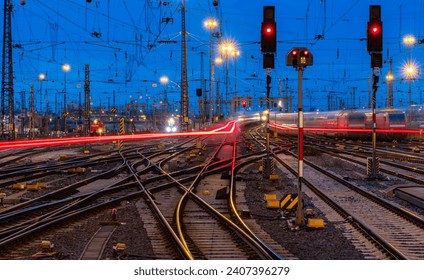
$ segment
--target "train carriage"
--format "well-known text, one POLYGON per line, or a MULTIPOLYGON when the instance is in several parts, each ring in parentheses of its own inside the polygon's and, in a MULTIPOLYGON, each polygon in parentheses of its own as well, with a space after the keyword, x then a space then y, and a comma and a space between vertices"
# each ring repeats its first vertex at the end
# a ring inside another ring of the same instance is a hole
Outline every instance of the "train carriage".
MULTIPOLYGON (((373 126, 372 115, 371 111, 359 110, 340 110, 342 111, 320 112, 312 112, 304 114, 304 123, 305 133, 311 133, 338 137, 360 139, 370 139, 372 126, 373 126)), ((407 135, 399 131, 407 128, 405 113, 400 110, 392 109, 386 109, 376 111, 376 121, 378 132, 378 138, 382 140, 399 140, 404 139, 407 135)), ((276 128, 293 134, 297 133, 297 123, 298 113, 280 113, 276 115, 276 128)))

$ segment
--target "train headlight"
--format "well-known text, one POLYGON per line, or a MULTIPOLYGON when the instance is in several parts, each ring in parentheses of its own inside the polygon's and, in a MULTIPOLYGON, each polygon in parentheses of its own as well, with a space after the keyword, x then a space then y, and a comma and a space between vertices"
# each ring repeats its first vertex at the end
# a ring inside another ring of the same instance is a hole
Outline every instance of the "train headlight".
POLYGON ((171 130, 171 127, 167 126, 166 128, 166 132, 169 132, 167 133, 171 132, 172 128, 171 130))

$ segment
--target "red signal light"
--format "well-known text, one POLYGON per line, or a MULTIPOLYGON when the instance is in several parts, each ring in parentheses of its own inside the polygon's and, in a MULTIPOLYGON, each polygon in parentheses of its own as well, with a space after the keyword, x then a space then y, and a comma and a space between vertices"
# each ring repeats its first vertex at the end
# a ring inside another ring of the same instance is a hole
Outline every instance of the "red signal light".
POLYGON ((274 30, 273 26, 269 25, 265 25, 264 28, 264 34, 268 36, 270 36, 274 34, 274 30))
POLYGON ((242 101, 242 106, 245 107, 246 107, 247 104, 245 100, 242 101))
POLYGON ((371 27, 371 34, 377 35, 378 33, 379 35, 381 28, 380 30, 380 26, 376 25, 375 25, 371 27))

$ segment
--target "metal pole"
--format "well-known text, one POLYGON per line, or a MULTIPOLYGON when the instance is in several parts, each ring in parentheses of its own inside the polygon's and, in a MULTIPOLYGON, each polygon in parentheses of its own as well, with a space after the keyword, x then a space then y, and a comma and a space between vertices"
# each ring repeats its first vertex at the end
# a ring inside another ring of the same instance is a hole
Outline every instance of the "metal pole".
MULTIPOLYGON (((90 92, 91 91, 90 84, 90 71, 89 64, 85 64, 84 69, 84 113, 83 111, 84 117, 84 134, 85 136, 89 136, 90 132, 90 92)), ((115 127, 115 122, 114 125, 115 127)))
POLYGON ((378 67, 374 67, 373 71, 372 82, 373 82, 372 89, 372 117, 373 121, 372 134, 372 160, 371 175, 370 179, 377 179, 378 175, 376 164, 376 111, 376 92, 378 88, 377 84, 378 82, 379 76, 377 76, 379 69, 378 67))
MULTIPOLYGON (((276 114, 277 110, 275 106, 274 109, 275 110, 274 113, 274 126, 276 126, 277 119, 276 114)), ((277 130, 275 127, 274 132, 274 137, 277 137, 278 135, 277 130)))
POLYGON ((266 90, 266 105, 268 113, 267 115, 266 134, 266 160, 265 177, 268 178, 270 177, 270 126, 270 109, 269 102, 270 94, 271 72, 271 68, 266 68, 266 85, 267 83, 266 90))
POLYGON ((4 0, 4 16, 3 37, 2 60, 1 102, 1 134, 2 138, 6 138, 7 134, 10 140, 14 140, 16 137, 15 133, 14 112, 14 82, 13 61, 12 20, 13 4, 11 0, 4 0), (8 117, 8 127, 6 130, 6 114, 8 117))
POLYGON ((234 59, 234 116, 237 112, 237 70, 235 69, 237 69, 236 65, 237 67, 236 59, 234 59))
POLYGON ((181 41, 182 45, 181 52, 182 59, 181 60, 181 117, 181 131, 188 131, 189 127, 189 119, 188 110, 189 104, 188 89, 187 66, 187 44, 186 21, 186 17, 185 0, 183 0, 181 4, 182 24, 181 23, 182 34, 181 41))
POLYGON ((296 225, 304 225, 303 208, 302 185, 303 175, 303 107, 302 86, 303 70, 303 66, 297 66, 298 76, 298 203, 296 215, 296 225))
MULTIPOLYGON (((409 72, 407 77, 408 81, 408 105, 411 106, 412 104, 412 99, 411 82, 411 76, 409 72)), ((408 45, 408 68, 411 64, 411 45, 408 45)))
POLYGON ((31 85, 30 88, 30 101, 29 108, 30 106, 29 119, 29 130, 28 137, 29 139, 33 139, 35 138, 34 123, 34 113, 35 115, 34 106, 35 108, 34 99, 34 86, 31 85))
POLYGON ((204 94, 204 102, 201 102, 201 98, 199 96, 199 109, 199 128, 200 130, 201 124, 204 124, 206 115, 207 115, 206 108, 207 95, 206 94, 206 88, 204 74, 204 52, 200 52, 201 57, 200 66, 201 71, 200 75, 201 83, 202 94, 204 94))
POLYGON ((230 115, 228 111, 228 91, 229 85, 228 62, 229 57, 228 52, 228 50, 225 50, 225 85, 226 86, 225 93, 225 116, 229 117, 228 116, 230 115))
POLYGON ((213 122, 213 94, 214 74, 214 64, 212 59, 213 57, 213 40, 212 29, 210 29, 209 49, 209 60, 210 66, 209 64, 210 69, 209 74, 209 81, 210 79, 209 86, 209 116, 210 124, 214 123, 213 122))
POLYGON ((393 75, 392 66, 393 62, 391 58, 390 60, 390 68, 387 81, 388 86, 387 95, 387 106, 388 108, 392 108, 394 107, 393 92, 393 75))

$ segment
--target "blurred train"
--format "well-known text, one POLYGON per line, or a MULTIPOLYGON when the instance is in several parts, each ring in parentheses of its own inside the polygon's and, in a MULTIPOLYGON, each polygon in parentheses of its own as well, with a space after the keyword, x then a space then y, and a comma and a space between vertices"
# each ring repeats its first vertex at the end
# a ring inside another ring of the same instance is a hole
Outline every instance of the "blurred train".
MULTIPOLYGON (((340 110, 342 111, 318 112, 310 112, 304 113, 304 127, 305 133, 312 133, 326 135, 335 137, 352 138, 370 138, 373 125, 373 119, 371 111, 359 110, 340 110)), ((395 109, 382 109, 376 111, 376 120, 377 134, 379 139, 392 140, 398 140, 406 138, 406 133, 402 131, 407 129, 406 115, 403 111, 395 109)), ((297 133, 298 113, 275 113, 275 126, 271 128, 281 131, 287 131, 297 133)), ((274 120, 270 115, 270 123, 274 120)))

